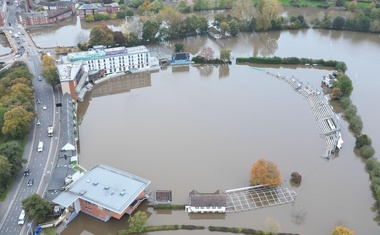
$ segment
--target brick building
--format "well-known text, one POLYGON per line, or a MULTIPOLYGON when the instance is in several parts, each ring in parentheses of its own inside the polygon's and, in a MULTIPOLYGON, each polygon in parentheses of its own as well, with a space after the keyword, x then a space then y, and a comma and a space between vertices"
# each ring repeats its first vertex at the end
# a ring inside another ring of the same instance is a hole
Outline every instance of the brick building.
POLYGON ((66 208, 72 206, 75 210, 74 215, 77 215, 81 211, 94 217, 107 222, 111 217, 119 219, 125 214, 131 214, 138 206, 142 201, 146 199, 145 190, 151 181, 129 173, 102 164, 98 164, 89 171, 85 173, 82 177, 74 182, 63 192, 56 197, 53 201, 55 203, 66 208))
POLYGON ((110 4, 102 4, 98 3, 84 4, 80 6, 77 10, 80 17, 80 19, 84 19, 89 15, 93 15, 96 13, 100 13, 117 14, 120 8, 119 4, 114 2, 110 4))

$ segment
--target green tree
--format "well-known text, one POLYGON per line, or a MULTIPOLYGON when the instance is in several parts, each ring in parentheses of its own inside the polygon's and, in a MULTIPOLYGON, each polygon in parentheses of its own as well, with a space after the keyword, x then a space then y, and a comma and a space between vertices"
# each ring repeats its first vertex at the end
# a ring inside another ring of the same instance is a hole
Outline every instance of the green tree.
POLYGON ((117 14, 117 18, 119 19, 123 19, 127 16, 126 11, 119 11, 117 14))
POLYGON ((11 165, 6 157, 0 155, 0 192, 4 192, 8 185, 11 179, 12 174, 11 171, 12 165, 11 165))
POLYGON ((152 8, 151 10, 157 14, 159 11, 165 8, 165 6, 162 0, 155 0, 152 4, 152 8))
POLYGON ((22 167, 22 164, 26 162, 27 161, 22 158, 23 150, 23 149, 19 142, 15 141, 10 141, 4 143, 0 145, 0 155, 5 156, 8 160, 11 165, 11 171, 12 175, 13 175, 17 174, 22 167))
POLYGON ((209 4, 208 0, 195 0, 194 2, 193 9, 196 11, 205 10, 209 9, 209 4))
POLYGON ((91 22, 95 21, 94 15, 88 15, 85 17, 85 21, 87 22, 91 22))
POLYGON ((357 9, 357 4, 355 0, 352 0, 348 5, 348 10, 352 12, 355 12, 357 9))
POLYGON ((343 73, 347 70, 347 67, 345 63, 343 62, 338 62, 336 65, 335 69, 340 72, 344 72, 343 73))
POLYGON ((132 8, 137 8, 144 3, 144 0, 130 0, 130 6, 134 7, 132 8))
POLYGON ((228 50, 222 49, 220 52, 220 60, 225 61, 223 62, 227 62, 230 61, 231 51, 232 50, 228 50))
POLYGON ((89 39, 89 45, 93 46, 96 45, 100 45, 109 46, 114 45, 114 38, 112 30, 106 25, 105 24, 101 24, 92 28, 89 39))
POLYGON ((133 46, 137 46, 138 44, 138 39, 136 35, 132 32, 128 33, 124 35, 126 43, 126 45, 130 47, 133 46))
POLYGON ((48 201, 42 198, 37 194, 33 194, 28 197, 22 201, 22 207, 25 211, 26 214, 30 219, 35 220, 39 223, 45 221, 46 217, 52 209, 48 201))
POLYGON ((335 2, 335 6, 340 7, 342 7, 344 4, 344 0, 336 0, 335 2))
POLYGON ((335 29, 340 30, 344 28, 345 24, 345 20, 342 16, 339 16, 335 17, 332 23, 332 28, 335 29))
POLYGON ((29 133, 31 125, 30 122, 34 116, 33 113, 29 112, 22 107, 16 107, 5 113, 4 118, 4 125, 2 129, 3 134, 8 134, 12 136, 14 138, 23 138, 29 133))
POLYGON ((339 225, 335 226, 331 233, 331 235, 352 235, 356 234, 350 229, 342 225, 339 225))
POLYGON ((352 82, 348 76, 344 74, 339 74, 341 75, 338 75, 337 79, 333 84, 333 88, 337 87, 338 88, 339 88, 342 93, 342 96, 350 96, 353 90, 353 87, 352 82))
POLYGON ((130 17, 134 16, 134 12, 128 9, 126 12, 126 16, 130 17))
POLYGON ((2 128, 4 124, 4 115, 8 110, 9 112, 9 108, 7 107, 0 107, 0 128, 2 128))
POLYGON ((175 52, 180 52, 184 50, 184 44, 182 43, 175 43, 175 52))
POLYGON ((239 25, 236 19, 233 19, 229 21, 228 24, 231 36, 237 36, 239 32, 239 25))
POLYGON ((134 214, 134 215, 129 217, 128 222, 128 234, 131 233, 139 233, 144 232, 147 224, 147 221, 148 217, 146 213, 141 211, 139 211, 134 214))
POLYGON ((206 32, 208 28, 208 20, 204 17, 200 17, 199 20, 200 20, 199 24, 199 28, 201 31, 202 32, 206 32))
POLYGON ((46 83, 47 83, 53 87, 59 84, 60 82, 59 76, 57 70, 55 66, 53 67, 47 67, 43 68, 41 75, 45 78, 46 83))
POLYGON ((359 134, 356 138, 355 146, 356 148, 360 148, 365 145, 371 145, 372 143, 372 141, 370 137, 366 134, 359 134))
POLYGON ((199 29, 200 21, 198 17, 194 15, 185 18, 184 23, 184 30, 186 33, 186 35, 194 35, 196 34, 196 30, 199 29))
POLYGON ((191 7, 187 5, 187 1, 185 0, 181 0, 178 5, 177 9, 182 13, 190 13, 191 7))
POLYGON ((251 185, 261 185, 265 186, 276 187, 280 185, 281 183, 281 178, 280 173, 275 163, 260 158, 259 160, 254 163, 251 169, 250 174, 250 181, 251 185))
POLYGON ((363 158, 367 159, 371 157, 375 154, 375 151, 373 147, 369 145, 365 145, 361 147, 360 150, 360 154, 363 158))
POLYGON ((156 36, 158 32, 159 28, 159 27, 158 23, 154 22, 155 21, 151 21, 147 20, 143 25, 143 29, 142 38, 144 41, 150 42, 154 42, 158 40, 158 39, 156 36))

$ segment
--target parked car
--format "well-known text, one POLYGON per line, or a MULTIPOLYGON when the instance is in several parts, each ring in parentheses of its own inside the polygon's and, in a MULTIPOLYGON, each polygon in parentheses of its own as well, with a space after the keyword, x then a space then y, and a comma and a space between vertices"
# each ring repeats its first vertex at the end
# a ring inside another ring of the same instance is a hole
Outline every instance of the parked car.
POLYGON ((27 183, 27 186, 30 187, 34 184, 34 179, 29 179, 27 183))

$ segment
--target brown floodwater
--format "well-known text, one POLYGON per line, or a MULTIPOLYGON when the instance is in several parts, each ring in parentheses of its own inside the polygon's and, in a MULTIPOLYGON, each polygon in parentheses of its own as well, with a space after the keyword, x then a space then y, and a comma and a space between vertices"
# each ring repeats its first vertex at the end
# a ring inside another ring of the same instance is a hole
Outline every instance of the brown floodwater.
MULTIPOLYGON (((222 218, 191 218, 184 211, 160 212, 149 209, 149 225, 174 224, 214 225, 244 227, 265 230, 265 221, 269 218, 277 219, 283 232, 317 235, 328 234, 336 224, 344 224, 359 234, 378 234, 379 226, 369 179, 364 163, 353 151, 355 140, 345 121, 341 119, 344 146, 338 157, 328 162, 319 157, 324 151, 324 142, 319 136, 319 130, 307 102, 284 82, 267 74, 266 71, 294 76, 320 90, 321 76, 329 72, 323 68, 303 67, 284 67, 270 68, 261 66, 233 65, 227 68, 219 66, 194 66, 169 68, 156 73, 139 75, 142 82, 136 85, 136 77, 126 77, 97 86, 87 97, 87 101, 79 105, 79 114, 82 121, 80 127, 80 164, 89 169, 99 162, 110 165, 151 180, 149 191, 168 189, 173 191, 173 203, 184 204, 188 202, 188 193, 194 189, 204 193, 249 186, 249 169, 257 159, 262 157, 276 163, 281 172, 284 185, 295 190, 298 195, 294 205, 286 205, 239 213, 231 213, 222 218), (290 173, 294 171, 300 172, 303 178, 301 186, 293 189, 289 184, 290 173)), ((353 79, 354 87, 352 98, 364 123, 363 131, 371 135, 374 149, 380 149, 380 133, 378 123, 380 116, 378 93, 380 82, 373 71, 380 51, 380 37, 374 34, 317 30, 261 33, 263 34, 242 34, 237 38, 223 40, 223 48, 231 49, 234 57, 273 54, 282 57, 295 56, 299 57, 332 59, 345 61, 349 69, 346 73, 353 79)), ((110 223, 92 222, 87 215, 80 214, 62 234, 81 234, 84 230, 94 234, 113 234, 119 229, 126 226, 124 217, 119 221, 113 219, 110 223)), ((194 54, 205 46, 211 46, 219 54, 222 43, 203 37, 183 40, 186 49, 194 54)), ((191 234, 210 234, 205 229, 191 234)), ((188 234, 188 232, 175 232, 171 234, 188 234)))
MULTIPOLYGON (((80 164, 88 169, 100 162, 152 180, 148 190, 169 189, 173 191, 173 203, 184 204, 188 202, 188 193, 194 189, 205 193, 247 186, 249 182, 249 169, 260 156, 275 162, 281 172, 284 185, 299 193, 294 205, 286 205, 239 213, 232 213, 220 218, 208 217, 202 218, 191 216, 182 211, 155 211, 150 208, 140 208, 148 212, 150 225, 173 224, 214 225, 244 227, 265 230, 265 222, 269 217, 277 220, 281 226, 281 231, 312 235, 328 234, 336 224, 345 224, 358 234, 373 235, 380 233, 379 220, 364 163, 353 151, 355 140, 345 121, 341 119, 344 144, 338 157, 328 162, 319 157, 324 151, 324 142, 319 136, 319 130, 307 102, 284 82, 266 74, 266 71, 293 76, 320 89, 321 77, 328 72, 325 68, 301 67, 279 67, 236 65, 227 66, 204 66, 170 67, 157 73, 136 75, 107 82, 96 87, 79 106, 80 130, 80 164), (300 172, 303 178, 302 184, 295 189, 289 185, 290 174, 294 171, 300 172)), ((183 42, 187 51, 194 55, 203 47, 208 46, 214 49, 217 57, 222 48, 231 49, 233 57, 244 56, 267 56, 319 58, 345 61, 349 69, 347 73, 353 81, 354 89, 351 97, 364 123, 363 131, 372 138, 374 149, 380 150, 380 129, 378 123, 380 119, 380 99, 376 98, 380 87, 380 81, 375 70, 380 52, 380 38, 378 34, 309 29, 309 30, 241 34, 236 38, 216 41, 206 37, 189 38, 177 41, 183 42)), ((78 37, 88 36, 92 27, 100 22, 88 24, 75 18, 51 28, 31 30, 34 41, 40 46, 52 47, 76 45, 78 37)), ((81 213, 64 231, 62 235, 83 234, 116 234, 117 230, 127 227, 126 217, 104 223, 81 213)), ((323 10, 316 8, 290 8, 284 10, 287 15, 304 15, 309 21, 324 14, 323 10)), ((210 234, 207 230, 195 231, 156 232, 158 234, 210 234)), ((106 22, 114 30, 120 30, 123 20, 106 22)), ((348 13, 329 10, 330 17, 348 13)))

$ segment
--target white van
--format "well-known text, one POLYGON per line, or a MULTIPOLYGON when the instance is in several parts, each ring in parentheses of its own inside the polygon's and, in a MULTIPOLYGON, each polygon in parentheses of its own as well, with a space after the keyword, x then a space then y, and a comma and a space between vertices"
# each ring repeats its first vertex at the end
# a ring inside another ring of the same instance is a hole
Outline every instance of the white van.
POLYGON ((43 150, 43 142, 41 141, 39 141, 38 146, 38 152, 42 152, 43 150))
POLYGON ((26 215, 24 210, 22 210, 18 220, 18 225, 23 225, 24 224, 26 219, 26 215))

